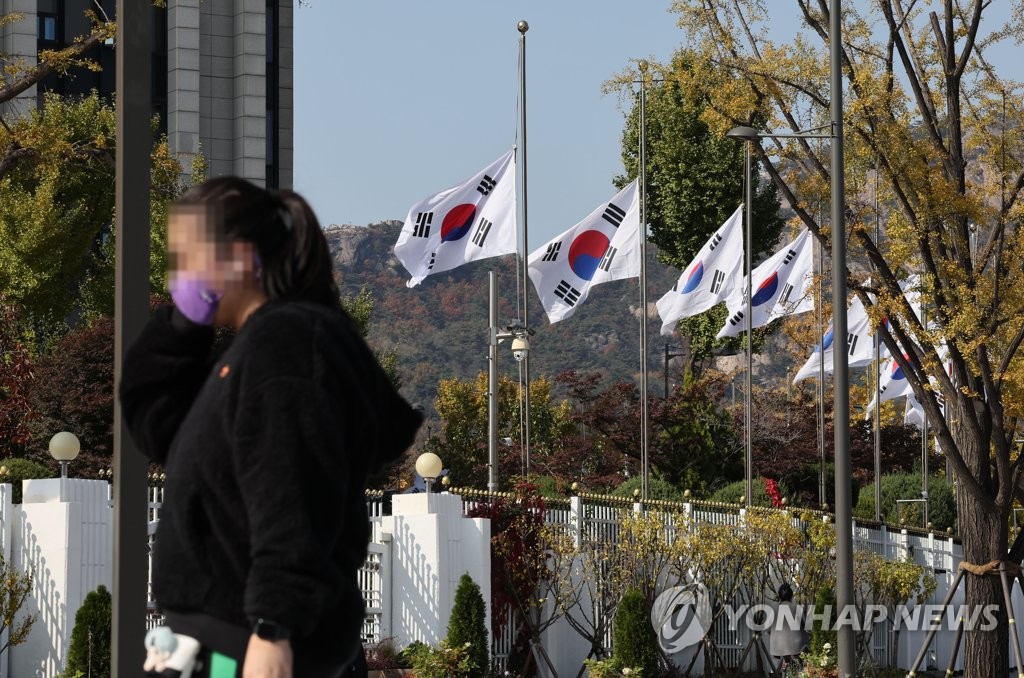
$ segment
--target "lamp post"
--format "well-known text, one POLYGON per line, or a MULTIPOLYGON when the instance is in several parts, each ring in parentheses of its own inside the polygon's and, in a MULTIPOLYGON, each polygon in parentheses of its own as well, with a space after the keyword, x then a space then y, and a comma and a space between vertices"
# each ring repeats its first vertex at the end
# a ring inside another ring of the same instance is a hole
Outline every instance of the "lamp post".
POLYGON ((670 351, 670 344, 666 342, 664 348, 664 398, 667 402, 669 394, 669 377, 668 368, 670 359, 674 357, 681 357, 685 355, 685 352, 681 351, 670 351))
POLYGON ((72 433, 66 431, 62 431, 54 435, 49 441, 48 450, 51 456, 60 463, 62 480, 67 478, 67 472, 68 464, 78 456, 81 448, 79 439, 72 433))
POLYGON ((752 498, 752 407, 751 401, 752 381, 752 205, 753 199, 751 157, 751 146, 765 137, 786 138, 831 139, 832 135, 816 134, 812 130, 794 133, 781 133, 761 132, 749 126, 737 126, 726 133, 727 137, 745 141, 744 182, 745 226, 745 271, 746 279, 744 293, 745 297, 746 343, 745 400, 745 499, 748 506, 752 498))
POLYGON ((751 127, 740 126, 728 131, 727 137, 745 140, 744 173, 745 235, 745 302, 746 348, 745 393, 745 485, 745 503, 748 507, 752 496, 752 411, 751 397, 752 371, 752 188, 751 145, 762 136, 751 127))
POLYGON ((416 471, 420 476, 424 478, 426 494, 432 493, 433 489, 432 486, 434 481, 440 474, 443 468, 443 462, 437 454, 430 452, 425 452, 418 457, 415 465, 416 471))

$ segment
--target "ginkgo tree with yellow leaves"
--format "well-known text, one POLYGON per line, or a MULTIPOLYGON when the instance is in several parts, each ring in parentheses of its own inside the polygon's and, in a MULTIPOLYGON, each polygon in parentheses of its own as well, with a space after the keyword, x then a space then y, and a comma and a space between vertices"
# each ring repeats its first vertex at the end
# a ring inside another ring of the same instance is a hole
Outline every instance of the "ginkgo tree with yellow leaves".
MULTIPOLYGON (((1024 234, 1018 227, 1024 175, 1023 105, 1020 88, 989 59, 999 45, 1024 39, 1023 3, 992 3, 986 0, 867 0, 844 3, 842 53, 845 111, 846 223, 852 261, 861 261, 872 269, 849 267, 848 282, 879 326, 883 342, 905 373, 958 480, 959 526, 967 562, 1019 561, 1024 555, 1024 535, 1009 542, 1008 517, 1015 502, 1024 497, 1019 429, 1024 408, 1024 363, 1019 350, 1024 338, 1024 270, 1020 265, 1024 234), (900 287, 916 273, 924 312, 917 316, 900 287)), ((703 117, 712 134, 723 135, 733 126, 750 125, 769 131, 751 149, 795 214, 794 225, 806 227, 827 247, 831 228, 817 207, 829 204, 829 141, 771 136, 829 127, 829 1, 787 0, 800 18, 800 25, 774 28, 796 34, 776 39, 768 4, 760 0, 674 0, 673 6, 688 54, 684 67, 663 67, 657 76, 706 101, 703 117)), ((1008 625, 1004 613, 996 630, 966 633, 965 670, 969 676, 1004 676, 1008 662, 1008 625)), ((967 577, 967 604, 1002 603, 997 578, 967 577)))

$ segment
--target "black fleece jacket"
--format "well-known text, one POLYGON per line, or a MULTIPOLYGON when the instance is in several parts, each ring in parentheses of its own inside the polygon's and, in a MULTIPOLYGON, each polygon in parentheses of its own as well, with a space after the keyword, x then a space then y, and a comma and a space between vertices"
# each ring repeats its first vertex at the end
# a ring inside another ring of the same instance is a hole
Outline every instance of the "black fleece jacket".
POLYGON ((213 331, 191 323, 170 307, 160 307, 126 356, 119 392, 124 414, 135 443, 154 461, 165 466, 167 478, 154 555, 153 591, 160 608, 181 613, 202 613, 247 629, 260 617, 288 627, 296 639, 337 644, 356 637, 365 611, 355 575, 365 558, 369 532, 364 495, 367 475, 400 456, 411 443, 422 417, 397 394, 345 313, 315 303, 270 301, 253 313, 221 356, 212 357, 213 331))

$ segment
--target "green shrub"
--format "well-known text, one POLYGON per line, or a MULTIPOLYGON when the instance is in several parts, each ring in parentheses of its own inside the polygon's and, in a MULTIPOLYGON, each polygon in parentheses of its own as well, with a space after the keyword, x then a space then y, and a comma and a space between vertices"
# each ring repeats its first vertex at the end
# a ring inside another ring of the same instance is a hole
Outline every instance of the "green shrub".
POLYGON ((838 611, 835 595, 831 588, 826 587, 818 590, 816 595, 814 608, 815 616, 812 622, 811 637, 809 647, 809 652, 816 656, 829 655, 830 650, 833 656, 837 647, 837 632, 832 627, 837 618, 838 611), (831 610, 828 617, 823 616, 826 606, 831 610), (824 648, 828 644, 828 649, 824 648))
POLYGON ((445 640, 448 647, 467 647, 474 669, 467 675, 471 678, 483 678, 490 673, 487 633, 485 624, 486 612, 485 604, 479 587, 467 572, 461 577, 455 593, 454 602, 445 640))
POLYGON ((636 667, 642 670, 642 676, 657 676, 658 652, 655 632, 651 624, 649 612, 644 595, 638 589, 629 589, 624 595, 615 615, 613 633, 613 656, 616 667, 636 667))
MULTIPOLYGON (((917 499, 921 497, 921 476, 918 472, 882 475, 882 516, 884 521, 894 525, 898 524, 896 499, 917 499)), ((937 531, 943 531, 950 526, 955 528, 956 510, 956 501, 949 483, 943 478, 933 476, 928 479, 929 507, 929 520, 937 531)), ((874 485, 872 481, 861 488, 854 512, 856 518, 873 519, 875 514, 874 485)), ((921 503, 901 504, 898 512, 908 525, 924 527, 923 510, 921 503)))
POLYGON ((619 666, 613 658, 599 660, 593 659, 588 659, 584 660, 584 665, 590 678, 617 678, 621 676, 630 676, 630 678, 643 678, 643 671, 640 667, 635 667, 624 669, 619 666))
POLYGON ((413 671, 416 678, 446 678, 471 676, 474 668, 468 647, 450 647, 445 640, 437 649, 422 643, 415 643, 406 648, 403 654, 407 654, 413 671))
POLYGON ((13 503, 22 503, 22 480, 54 477, 54 472, 44 465, 30 459, 9 457, 0 461, 0 467, 6 467, 7 473, 0 478, 1 481, 13 484, 13 503))
MULTIPOLYGON (((716 502, 737 504, 745 492, 745 481, 739 480, 722 487, 711 495, 710 500, 716 502)), ((772 508, 773 504, 766 492, 763 479, 755 477, 752 481, 753 496, 752 505, 772 508)), ((778 482, 778 489, 783 497, 789 497, 789 490, 783 482, 778 482)))
MULTIPOLYGON (((682 490, 660 476, 653 474, 649 477, 648 488, 648 498, 653 499, 684 502, 682 490)), ((634 491, 642 489, 642 477, 634 476, 625 481, 612 491, 611 495, 625 497, 634 497, 634 491)))
POLYGON ((110 648, 112 603, 111 596, 107 589, 101 585, 94 591, 89 593, 76 614, 65 670, 65 676, 89 675, 95 678, 109 678, 111 671, 111 653, 110 648))

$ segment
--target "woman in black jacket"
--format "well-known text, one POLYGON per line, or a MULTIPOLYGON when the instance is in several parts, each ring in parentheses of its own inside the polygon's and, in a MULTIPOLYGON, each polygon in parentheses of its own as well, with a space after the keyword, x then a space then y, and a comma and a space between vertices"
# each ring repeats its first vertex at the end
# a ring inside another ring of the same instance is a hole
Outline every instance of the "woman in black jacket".
POLYGON ((175 306, 159 307, 127 355, 119 391, 124 414, 135 443, 155 462, 165 466, 167 478, 154 556, 153 593, 173 632, 198 639, 209 666, 234 667, 236 676, 311 677, 349 675, 354 658, 362 655, 359 634, 365 610, 356 575, 365 558, 369 532, 364 496, 367 476, 401 455, 411 443, 422 418, 396 392, 341 306, 326 240, 309 205, 293 191, 269 192, 237 177, 215 178, 189 191, 172 206, 168 221, 169 289, 175 306), (236 334, 221 355, 213 355, 214 326, 232 328, 236 334))

